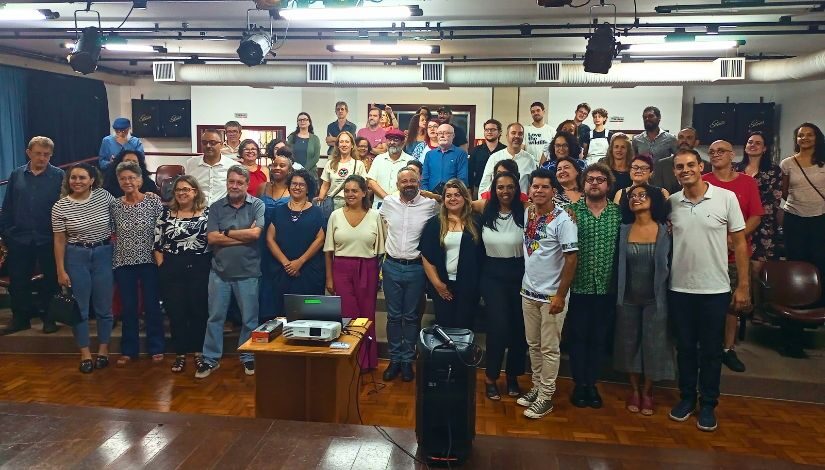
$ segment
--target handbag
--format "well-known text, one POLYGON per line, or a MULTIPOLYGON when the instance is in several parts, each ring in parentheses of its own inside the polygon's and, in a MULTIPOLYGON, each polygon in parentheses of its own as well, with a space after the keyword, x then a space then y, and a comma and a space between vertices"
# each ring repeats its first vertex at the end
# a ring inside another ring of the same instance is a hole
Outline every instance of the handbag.
POLYGON ((344 186, 343 182, 336 189, 334 192, 328 194, 324 200, 316 202, 318 206, 321 210, 324 222, 328 221, 332 213, 335 209, 335 204, 334 200, 336 196, 340 193, 344 186))
POLYGON ((71 288, 64 287, 51 299, 48 310, 48 318, 53 321, 61 323, 72 327, 83 321, 78 304, 71 291, 71 288))
POLYGON ((796 158, 794 158, 794 162, 796 163, 805 179, 823 200, 825 200, 825 196, 811 181, 804 170, 799 162, 796 158))

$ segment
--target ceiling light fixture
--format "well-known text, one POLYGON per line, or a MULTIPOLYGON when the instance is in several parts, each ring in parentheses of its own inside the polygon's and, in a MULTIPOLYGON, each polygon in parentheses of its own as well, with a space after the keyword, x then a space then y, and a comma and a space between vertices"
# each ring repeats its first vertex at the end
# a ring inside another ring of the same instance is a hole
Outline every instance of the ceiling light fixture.
MULTIPOLYGON (((104 43, 102 48, 108 51, 125 52, 146 52, 151 53, 155 52, 162 53, 166 53, 167 49, 162 46, 139 44, 131 44, 123 42, 117 42, 115 43, 104 43)), ((76 47, 76 43, 62 43, 61 47, 74 50, 76 47)))
POLYGON ((338 7, 316 8, 295 8, 283 9, 278 12, 281 17, 290 21, 350 21, 353 19, 360 21, 386 19, 401 19, 423 15, 423 11, 417 5, 411 5, 407 6, 380 6, 358 7, 338 7))
POLYGON ((98 27, 90 26, 83 29, 72 51, 67 58, 68 62, 74 71, 86 75, 92 73, 96 70, 98 61, 103 43, 103 37, 98 27))
POLYGON ((326 46, 330 52, 356 53, 398 56, 401 55, 423 55, 440 54, 440 46, 409 44, 400 44, 392 43, 386 44, 365 43, 361 44, 338 44, 326 46))
POLYGON ((729 50, 735 48, 744 43, 743 41, 729 40, 731 41, 678 41, 659 43, 637 44, 632 44, 624 47, 623 50, 627 53, 632 55, 641 54, 656 54, 679 53, 708 52, 729 50))
POLYGON ((244 33, 243 37, 237 51, 238 56, 241 62, 250 67, 263 64, 267 55, 273 47, 272 36, 260 31, 251 30, 244 33))
POLYGON ((8 7, 7 5, 0 7, 0 21, 35 21, 59 18, 59 13, 46 9, 39 9, 8 7))
POLYGON ((822 0, 802 1, 776 1, 768 4, 765 0, 721 0, 721 3, 715 4, 693 4, 659 5, 654 8, 655 12, 661 14, 680 13, 684 14, 699 13, 706 14, 715 12, 724 13, 732 13, 745 12, 754 13, 758 11, 784 10, 795 7, 794 10, 821 11, 822 5, 822 0))

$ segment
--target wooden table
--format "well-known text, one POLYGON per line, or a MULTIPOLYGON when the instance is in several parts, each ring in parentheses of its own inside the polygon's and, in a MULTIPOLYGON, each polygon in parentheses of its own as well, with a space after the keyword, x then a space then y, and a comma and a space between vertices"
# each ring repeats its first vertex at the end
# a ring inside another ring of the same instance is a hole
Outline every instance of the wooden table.
POLYGON ((256 417, 262 418, 356 424, 359 420, 357 410, 359 365, 357 355, 362 339, 372 322, 368 321, 366 325, 359 327, 348 326, 347 330, 356 334, 343 333, 337 341, 349 344, 349 349, 331 349, 329 343, 321 342, 288 340, 282 335, 268 343, 253 343, 250 338, 238 351, 255 353, 256 407, 256 417))

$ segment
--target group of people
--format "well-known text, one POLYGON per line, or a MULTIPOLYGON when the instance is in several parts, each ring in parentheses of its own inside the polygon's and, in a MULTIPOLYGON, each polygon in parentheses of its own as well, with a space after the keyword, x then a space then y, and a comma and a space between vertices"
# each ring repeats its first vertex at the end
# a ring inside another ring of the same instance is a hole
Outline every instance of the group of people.
MULTIPOLYGON (((787 257, 825 266, 822 247, 801 237, 825 230, 825 139, 817 126, 806 122, 795 129, 795 154, 774 165, 764 134, 749 135, 743 160, 734 164, 732 143, 712 142, 706 163, 697 151, 696 131, 687 127, 674 136, 659 128, 661 113, 653 106, 643 112, 645 132, 635 136, 605 130, 607 110, 593 109, 594 130, 582 123, 591 108, 585 103, 553 133, 544 122, 545 105, 531 104, 532 124, 512 123, 504 129, 494 118, 484 122, 484 142, 467 153, 445 107, 435 117, 422 107, 406 132, 399 130, 389 107, 370 107, 367 127, 353 133, 346 103, 338 102, 324 142, 332 148, 320 177, 314 172, 320 147, 308 113, 299 113, 294 133, 262 150, 254 140, 242 140, 240 123, 227 122, 224 136, 213 128, 199 135, 203 156, 192 157, 172 186, 172 199, 165 205, 156 194, 141 150, 131 149, 128 122, 115 121, 116 134, 100 151, 105 177, 93 166, 79 162, 64 172, 48 163, 55 144, 46 137, 33 137, 26 151, 29 163, 12 171, 0 221, 9 256, 13 318, 10 332, 28 328, 32 310, 30 278, 37 263, 45 277, 44 298, 61 286, 72 290, 83 320, 73 327, 84 374, 109 366, 113 287, 118 286, 123 305, 122 367, 139 357, 138 295, 144 308, 148 352, 154 362, 163 362, 165 334, 160 301, 168 315, 175 358, 170 370, 183 373, 192 355, 196 378, 206 378, 220 366, 226 317, 234 311, 240 322, 240 345, 260 323, 283 315, 283 294, 340 295, 343 317, 374 317, 379 284, 386 299, 389 360, 383 380, 414 380, 413 363, 425 294, 431 297, 438 325, 473 329, 480 298, 487 308, 486 397, 501 401, 498 381, 504 365, 507 395, 516 398, 528 418, 541 418, 552 411, 564 329, 575 387, 569 400, 577 407, 602 407, 597 383, 612 331, 614 367, 630 375, 629 412, 654 414, 653 383, 678 377, 681 399, 668 413, 673 420, 686 421, 700 403, 696 426, 705 431, 715 430, 721 365, 744 369, 733 349, 736 315, 751 308, 751 279, 764 261, 778 257, 775 236, 784 219, 787 257), (90 350, 88 318, 95 311, 99 348, 94 358, 90 350), (533 387, 523 394, 517 379, 526 369, 529 356, 533 387)), ((358 356, 362 371, 378 368, 374 326, 358 356)), ((801 356, 798 332, 787 324, 785 354, 801 356)), ((239 355, 246 374, 254 375, 254 355, 239 355)), ((46 319, 44 331, 57 328, 46 319)))

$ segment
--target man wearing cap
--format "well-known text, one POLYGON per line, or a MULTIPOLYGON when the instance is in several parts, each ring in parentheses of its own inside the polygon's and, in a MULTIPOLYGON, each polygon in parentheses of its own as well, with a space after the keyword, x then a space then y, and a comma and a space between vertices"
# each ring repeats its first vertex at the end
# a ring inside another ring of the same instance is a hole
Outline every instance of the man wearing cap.
POLYGON ((398 192, 397 181, 397 175, 400 170, 404 168, 413 157, 403 151, 403 144, 405 137, 403 131, 396 129, 391 129, 386 132, 385 138, 388 146, 388 151, 377 156, 374 160, 367 175, 368 186, 373 190, 375 196, 373 206, 376 210, 380 208, 385 197, 398 192))
POLYGON ((103 138, 99 152, 99 166, 101 170, 106 169, 113 160, 116 155, 123 150, 135 150, 144 153, 142 142, 136 137, 130 135, 131 124, 128 118, 119 117, 111 124, 116 134, 107 136, 103 138))
POLYGON ((450 124, 454 130, 454 135, 453 144, 458 147, 462 148, 466 153, 468 150, 468 143, 466 131, 452 122, 452 112, 450 106, 443 106, 438 109, 438 118, 441 124, 450 124))

